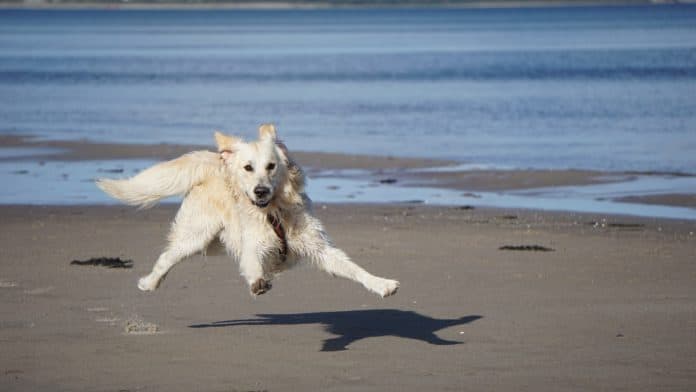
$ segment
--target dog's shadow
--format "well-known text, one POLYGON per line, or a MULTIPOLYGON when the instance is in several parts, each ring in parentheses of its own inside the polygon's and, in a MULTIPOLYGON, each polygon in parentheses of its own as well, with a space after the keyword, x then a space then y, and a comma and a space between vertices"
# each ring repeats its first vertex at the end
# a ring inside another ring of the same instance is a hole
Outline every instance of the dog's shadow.
POLYGON ((436 319, 411 311, 406 311, 391 309, 363 310, 289 314, 258 314, 256 319, 246 319, 218 321, 206 324, 189 325, 190 328, 210 328, 265 325, 286 325, 319 324, 326 326, 324 330, 338 336, 324 340, 321 351, 336 351, 347 350, 347 346, 358 340, 373 337, 393 336, 423 341, 435 345, 454 345, 463 343, 458 341, 446 340, 439 337, 434 333, 444 328, 468 324, 483 317, 478 315, 471 315, 453 319, 436 319))

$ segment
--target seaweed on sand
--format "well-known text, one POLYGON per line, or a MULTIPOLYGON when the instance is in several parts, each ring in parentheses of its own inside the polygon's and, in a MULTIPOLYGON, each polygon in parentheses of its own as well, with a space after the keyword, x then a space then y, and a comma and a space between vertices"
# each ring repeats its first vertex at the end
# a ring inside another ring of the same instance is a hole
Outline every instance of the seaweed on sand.
POLYGON ((74 265, 103 266, 109 268, 124 268, 128 269, 133 267, 133 260, 123 260, 119 258, 97 257, 99 258, 92 258, 85 260, 74 260, 69 264, 74 265))

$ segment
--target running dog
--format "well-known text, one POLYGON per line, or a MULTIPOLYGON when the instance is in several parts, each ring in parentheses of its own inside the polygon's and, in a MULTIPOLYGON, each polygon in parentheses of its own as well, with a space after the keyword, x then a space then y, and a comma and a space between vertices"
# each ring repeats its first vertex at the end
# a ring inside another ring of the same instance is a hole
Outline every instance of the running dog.
POLYGON ((193 254, 204 251, 213 240, 219 239, 231 257, 239 262, 241 274, 247 282, 253 295, 260 295, 270 290, 274 275, 302 262, 308 262, 333 275, 359 282, 370 291, 384 297, 394 294, 400 286, 398 281, 374 276, 356 264, 341 250, 333 246, 318 219, 312 215, 310 201, 304 191, 305 177, 300 167, 291 159, 285 146, 278 141, 275 126, 266 123, 259 128, 259 139, 253 142, 246 142, 239 138, 215 132, 218 153, 207 151, 194 151, 173 160, 157 164, 128 179, 98 179, 97 186, 111 196, 127 204, 147 208, 168 196, 185 195, 170 230, 168 246, 157 260, 151 272, 139 280, 138 288, 144 291, 154 291, 173 266, 193 254))

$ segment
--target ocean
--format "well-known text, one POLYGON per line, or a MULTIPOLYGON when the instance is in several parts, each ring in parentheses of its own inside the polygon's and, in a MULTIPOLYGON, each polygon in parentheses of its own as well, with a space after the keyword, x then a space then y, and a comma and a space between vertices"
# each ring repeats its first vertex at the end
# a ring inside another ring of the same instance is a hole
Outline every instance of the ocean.
POLYGON ((435 9, 118 11, 110 10, 0 10, 0 134, 30 134, 49 139, 87 139, 100 142, 212 144, 212 130, 219 129, 253 138, 257 124, 274 121, 290 149, 303 150, 439 158, 503 168, 590 169, 613 171, 673 172, 696 174, 696 6, 673 6, 500 9, 435 9))

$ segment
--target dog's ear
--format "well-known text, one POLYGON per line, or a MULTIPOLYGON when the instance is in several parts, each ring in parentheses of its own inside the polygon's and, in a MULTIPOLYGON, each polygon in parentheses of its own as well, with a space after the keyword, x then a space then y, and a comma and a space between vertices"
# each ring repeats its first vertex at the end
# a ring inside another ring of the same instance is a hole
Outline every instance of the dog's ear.
POLYGON ((260 140, 269 139, 274 142, 276 141, 277 137, 276 129, 274 125, 272 124, 262 124, 259 128, 259 138, 260 140))
POLYGON ((216 130, 214 134, 218 150, 223 160, 228 160, 231 156, 236 150, 237 145, 240 141, 240 139, 235 137, 226 135, 216 130))

